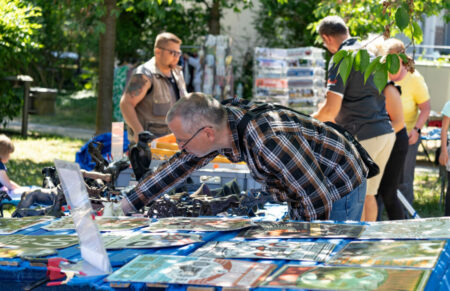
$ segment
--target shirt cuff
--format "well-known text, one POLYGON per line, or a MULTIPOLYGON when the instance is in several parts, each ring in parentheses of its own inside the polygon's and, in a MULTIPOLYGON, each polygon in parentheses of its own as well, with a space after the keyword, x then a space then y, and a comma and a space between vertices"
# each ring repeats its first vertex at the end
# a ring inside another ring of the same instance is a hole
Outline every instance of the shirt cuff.
POLYGON ((126 196, 121 200, 120 205, 125 215, 128 215, 129 213, 136 212, 136 210, 134 206, 128 201, 128 197, 126 196))

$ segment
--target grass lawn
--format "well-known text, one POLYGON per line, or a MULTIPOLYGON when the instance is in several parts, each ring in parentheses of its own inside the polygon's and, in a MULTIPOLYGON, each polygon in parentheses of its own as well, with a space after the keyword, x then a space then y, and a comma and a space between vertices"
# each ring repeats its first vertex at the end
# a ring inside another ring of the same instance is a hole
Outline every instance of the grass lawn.
POLYGON ((20 185, 31 185, 42 186, 42 176, 41 172, 44 167, 54 166, 54 159, 66 160, 71 162, 75 161, 75 153, 85 144, 82 140, 56 136, 33 135, 25 139, 16 133, 6 132, 2 132, 9 136, 12 140, 15 146, 15 151, 11 156, 10 160, 7 164, 8 172, 9 177, 20 185))
MULTIPOLYGON (((444 216, 444 202, 440 203, 441 187, 441 181, 438 174, 434 173, 417 173, 416 171, 414 188, 415 198, 413 205, 413 207, 422 218, 429 217, 444 216)), ((444 190, 444 196, 445 194, 445 189, 444 190)), ((442 199, 444 200, 445 195, 442 199)))
POLYGON ((81 93, 65 94, 58 94, 55 101, 56 105, 55 111, 55 115, 48 116, 31 114, 29 117, 29 123, 35 123, 51 125, 72 127, 95 130, 96 116, 96 109, 97 99, 93 91, 81 91, 81 93))

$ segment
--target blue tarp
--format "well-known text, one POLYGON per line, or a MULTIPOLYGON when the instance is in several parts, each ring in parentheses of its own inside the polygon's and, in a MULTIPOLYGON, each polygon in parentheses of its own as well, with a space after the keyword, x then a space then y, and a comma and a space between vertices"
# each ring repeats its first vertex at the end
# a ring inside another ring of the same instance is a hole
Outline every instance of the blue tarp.
MULTIPOLYGON (((90 155, 88 151, 88 145, 93 141, 97 142, 101 142, 104 146, 101 153, 104 158, 109 161, 111 154, 111 138, 112 134, 109 132, 95 136, 84 145, 82 146, 80 150, 76 153, 75 162, 79 164, 81 169, 88 170, 88 171, 92 170, 95 166, 95 164, 92 160, 90 155)), ((129 144, 127 131, 124 131, 123 144, 123 150, 124 152, 128 151, 129 144)))

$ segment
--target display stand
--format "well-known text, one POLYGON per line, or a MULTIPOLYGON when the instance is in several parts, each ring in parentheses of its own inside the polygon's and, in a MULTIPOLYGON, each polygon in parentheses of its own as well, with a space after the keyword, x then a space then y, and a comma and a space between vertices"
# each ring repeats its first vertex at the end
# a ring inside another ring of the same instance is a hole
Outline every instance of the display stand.
POLYGON ((203 77, 202 88, 203 93, 211 95, 216 99, 221 100, 232 97, 233 88, 232 67, 231 45, 232 41, 230 37, 223 35, 207 35, 204 43, 202 56, 203 54, 205 56, 203 66, 203 77))
POLYGON ((319 48, 311 47, 304 47, 288 49, 266 48, 256 47, 254 57, 254 99, 265 102, 271 102, 294 108, 303 112, 309 114, 315 111, 319 102, 323 99, 325 92, 325 61, 323 56, 324 50, 319 48))

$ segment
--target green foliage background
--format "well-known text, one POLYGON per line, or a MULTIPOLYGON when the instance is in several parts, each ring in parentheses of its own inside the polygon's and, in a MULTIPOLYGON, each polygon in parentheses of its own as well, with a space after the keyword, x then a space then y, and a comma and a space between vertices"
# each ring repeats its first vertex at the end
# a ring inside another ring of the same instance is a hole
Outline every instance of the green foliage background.
POLYGON ((40 46, 36 39, 35 35, 40 26, 33 20, 41 15, 39 9, 25 4, 18 0, 0 0, 0 69, 0 96, 1 100, 0 113, 0 121, 3 125, 7 120, 12 118, 19 113, 22 101, 20 91, 15 90, 9 81, 3 79, 8 76, 14 76, 22 72, 29 64, 33 60, 34 56, 31 52, 36 48, 40 46))
MULTIPOLYGON (((0 0, 0 80, 6 75, 28 74, 34 78, 33 86, 48 87, 69 90, 78 90, 82 88, 95 88, 98 81, 98 57, 99 35, 106 30, 102 18, 106 13, 103 0, 0 0), (60 57, 62 52, 75 52, 79 59, 64 58, 60 57)), ((436 15, 444 9, 450 9, 450 2, 441 0, 391 0, 387 1, 369 0, 280 0, 276 1, 262 0, 254 25, 259 34, 259 45, 271 47, 293 47, 313 45, 317 39, 315 28, 320 19, 328 15, 341 15, 347 22, 352 34, 364 38, 369 32, 382 33, 388 26, 390 34, 401 30, 418 44, 421 40, 421 31, 417 23, 424 15, 436 15)), ((202 44, 200 38, 210 31, 214 16, 220 19, 225 9, 232 9, 236 12, 254 7, 252 1, 228 0, 117 0, 117 6, 114 12, 117 17, 116 55, 119 61, 133 61, 142 62, 152 55, 155 36, 162 31, 170 31, 180 36, 185 44, 196 45, 202 44)), ((0 108, 0 122, 17 115, 20 107, 21 98, 12 94, 10 82, 0 82, 0 94, 3 98, 0 108)), ((244 73, 240 81, 244 83, 245 96, 251 99, 252 75, 252 50, 250 49, 243 63, 237 64, 243 68, 244 73)), ((385 73, 391 65, 389 60, 385 67, 381 66, 385 73)))

